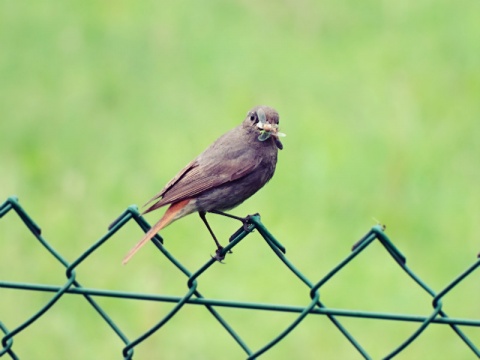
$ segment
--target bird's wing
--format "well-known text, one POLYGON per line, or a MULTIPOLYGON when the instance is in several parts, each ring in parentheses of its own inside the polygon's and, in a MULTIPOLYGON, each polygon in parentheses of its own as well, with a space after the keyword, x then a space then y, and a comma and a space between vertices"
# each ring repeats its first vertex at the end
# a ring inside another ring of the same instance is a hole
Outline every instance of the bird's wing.
MULTIPOLYGON (((173 178, 165 185, 163 189, 146 203, 143 205, 144 207, 151 203, 152 202, 162 197, 171 187, 175 185, 179 179, 193 167, 197 165, 197 159, 195 159, 192 161, 186 166, 173 178)), ((150 211, 152 210, 148 210, 146 212, 150 211)))
POLYGON ((247 175, 260 165, 261 161, 261 157, 255 157, 253 161, 247 161, 248 155, 244 154, 245 158, 241 155, 235 158, 223 159, 219 162, 211 162, 201 163, 196 159, 188 165, 168 183, 162 191, 148 202, 148 203, 161 197, 163 198, 147 209, 144 213, 150 212, 162 206, 193 197, 205 191, 219 186, 228 182, 234 181, 247 175))

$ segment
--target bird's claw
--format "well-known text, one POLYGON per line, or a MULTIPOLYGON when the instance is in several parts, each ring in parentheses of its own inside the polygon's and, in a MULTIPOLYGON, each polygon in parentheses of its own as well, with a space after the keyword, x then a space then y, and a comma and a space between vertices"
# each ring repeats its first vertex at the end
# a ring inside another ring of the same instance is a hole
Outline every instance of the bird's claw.
POLYGON ((214 259, 219 262, 223 264, 224 264, 223 260, 225 259, 225 255, 223 253, 222 255, 223 247, 218 247, 215 252, 215 254, 213 257, 211 254, 211 258, 214 259))
POLYGON ((230 242, 231 242, 239 235, 243 232, 249 233, 254 231, 254 229, 250 229, 249 227, 251 224, 250 219, 252 218, 251 217, 259 215, 257 212, 256 214, 252 215, 247 215, 245 218, 241 219, 242 223, 242 227, 239 228, 235 233, 230 236, 229 241, 230 242))
POLYGON ((252 215, 248 215, 244 218, 243 223, 243 228, 245 231, 246 232, 253 232, 254 229, 250 230, 249 227, 249 226, 251 223, 251 218, 254 216, 259 216, 259 213, 256 213, 252 215))

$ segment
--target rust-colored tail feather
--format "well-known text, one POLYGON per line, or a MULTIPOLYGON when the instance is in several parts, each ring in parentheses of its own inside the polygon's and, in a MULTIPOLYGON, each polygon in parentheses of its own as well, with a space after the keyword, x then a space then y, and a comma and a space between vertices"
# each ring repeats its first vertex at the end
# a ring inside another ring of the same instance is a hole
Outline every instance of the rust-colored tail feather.
POLYGON ((122 264, 125 265, 143 245, 144 245, 159 231, 168 225, 173 221, 175 217, 188 203, 191 199, 187 199, 176 203, 172 204, 167 210, 163 216, 143 237, 128 253, 123 259, 122 264))

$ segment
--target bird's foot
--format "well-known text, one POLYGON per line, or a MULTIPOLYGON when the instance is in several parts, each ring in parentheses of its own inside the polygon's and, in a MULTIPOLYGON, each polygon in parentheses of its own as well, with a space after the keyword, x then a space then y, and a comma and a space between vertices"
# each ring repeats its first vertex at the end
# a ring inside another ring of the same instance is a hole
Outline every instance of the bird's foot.
POLYGON ((244 218, 242 222, 243 224, 243 228, 245 231, 246 232, 253 232, 254 229, 249 230, 251 229, 249 227, 251 224, 251 218, 255 216, 259 216, 260 214, 258 213, 256 213, 252 215, 248 215, 244 218))
MULTIPOLYGON (((226 264, 222 261, 225 259, 225 255, 222 253, 224 248, 221 246, 220 246, 216 249, 214 257, 211 254, 211 258, 214 259, 219 262, 223 264, 226 264)), ((231 251, 230 252, 231 254, 231 251)))
POLYGON ((258 216, 259 214, 258 213, 251 215, 247 215, 246 217, 242 218, 236 218, 242 222, 242 227, 239 228, 235 233, 230 236, 229 241, 230 242, 232 241, 239 235, 243 232, 245 232, 249 233, 254 231, 254 229, 250 229, 251 222, 251 218, 254 216, 258 216))

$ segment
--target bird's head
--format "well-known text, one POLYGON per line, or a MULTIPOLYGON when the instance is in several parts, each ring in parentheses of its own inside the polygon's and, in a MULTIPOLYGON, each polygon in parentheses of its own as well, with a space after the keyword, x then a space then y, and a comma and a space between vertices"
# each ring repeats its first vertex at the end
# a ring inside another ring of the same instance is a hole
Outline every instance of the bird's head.
POLYGON ((279 117, 278 112, 274 109, 270 107, 266 106, 256 106, 248 112, 243 124, 244 127, 253 128, 258 134, 258 141, 265 141, 272 138, 276 145, 279 149, 283 149, 283 144, 280 142, 279 137, 283 137, 286 135, 278 131, 279 125, 279 117))

